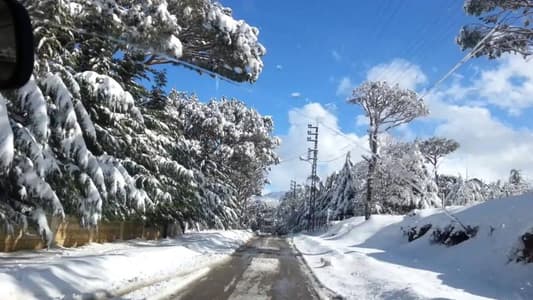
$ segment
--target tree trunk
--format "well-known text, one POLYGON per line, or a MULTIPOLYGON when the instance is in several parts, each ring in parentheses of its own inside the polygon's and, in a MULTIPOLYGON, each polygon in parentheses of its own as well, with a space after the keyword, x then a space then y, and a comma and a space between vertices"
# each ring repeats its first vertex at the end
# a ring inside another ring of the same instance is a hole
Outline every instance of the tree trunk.
POLYGON ((246 228, 248 224, 249 220, 248 209, 248 201, 249 199, 245 197, 243 197, 241 208, 241 216, 240 224, 241 222, 241 227, 246 228))
POLYGON ((436 164, 434 167, 434 171, 435 181, 437 188, 439 197, 441 197, 441 204, 444 209, 445 206, 445 199, 444 195, 440 189, 439 186, 438 176, 436 164))
POLYGON ((378 148, 377 139, 378 134, 377 133, 377 128, 370 133, 369 138, 369 143, 372 155, 369 161, 369 165, 367 177, 367 190, 365 206, 365 220, 369 220, 371 215, 372 191, 373 180, 376 166, 377 162, 377 152, 378 148))

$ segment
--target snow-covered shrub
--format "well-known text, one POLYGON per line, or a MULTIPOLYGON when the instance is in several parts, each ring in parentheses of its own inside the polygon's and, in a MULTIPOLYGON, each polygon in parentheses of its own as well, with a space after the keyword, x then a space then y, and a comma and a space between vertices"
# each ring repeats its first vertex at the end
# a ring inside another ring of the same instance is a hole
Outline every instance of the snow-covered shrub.
POLYGON ((411 242, 423 236, 432 228, 432 224, 426 224, 420 227, 415 226, 413 227, 401 228, 402 231, 405 236, 407 236, 409 242, 411 242))
POLYGON ((456 224, 450 224, 443 228, 435 228, 432 232, 431 238, 431 242, 441 244, 448 246, 453 246, 475 237, 479 228, 477 225, 473 227, 468 225, 464 228, 456 224))
POLYGON ((521 236, 517 246, 515 248, 511 254, 510 261, 520 262, 527 263, 533 263, 533 229, 532 229, 521 236))

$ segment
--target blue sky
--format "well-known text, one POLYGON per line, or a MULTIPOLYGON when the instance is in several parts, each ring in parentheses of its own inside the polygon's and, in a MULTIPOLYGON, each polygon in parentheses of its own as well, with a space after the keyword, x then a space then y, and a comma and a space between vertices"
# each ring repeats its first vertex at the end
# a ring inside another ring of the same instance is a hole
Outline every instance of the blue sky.
MULTIPOLYGON (((231 7, 235 18, 244 20, 260 29, 260 40, 268 51, 264 58, 265 68, 256 84, 235 84, 216 80, 208 76, 200 76, 181 68, 169 68, 169 87, 195 92, 204 100, 222 96, 239 98, 263 114, 272 115, 276 125, 275 134, 281 136, 286 145, 279 149, 283 160, 292 159, 297 152, 294 148, 305 150, 305 137, 298 134, 306 121, 293 115, 292 122, 288 115, 292 112, 329 119, 329 126, 352 136, 354 141, 364 147, 365 127, 356 121, 361 112, 358 108, 345 102, 349 90, 374 74, 380 79, 394 73, 394 77, 420 92, 431 86, 466 54, 453 42, 462 25, 476 21, 463 13, 462 1, 436 0, 383 1, 295 1, 223 0, 221 4, 231 7), (301 96, 292 97, 295 92, 301 96)), ((470 61, 431 95, 430 110, 438 109, 434 116, 396 131, 394 135, 406 139, 437 134, 454 138, 466 145, 443 169, 454 174, 471 167, 470 174, 490 180, 506 176, 507 170, 514 166, 529 172, 533 167, 533 160, 515 159, 513 155, 491 168, 485 166, 513 149, 525 149, 516 155, 525 155, 533 144, 528 142, 532 136, 529 130, 533 124, 529 117, 532 102, 528 101, 529 83, 533 83, 533 75, 526 70, 533 65, 513 57, 491 62, 481 58, 470 61), (479 128, 464 136, 459 128, 468 126, 469 120, 456 121, 454 115, 476 121, 479 128), (486 141, 497 143, 505 136, 511 140, 503 142, 510 146, 502 150, 486 141), (501 102, 500 97, 508 95, 509 91, 518 93, 513 99, 501 102), (485 137, 481 132, 491 128, 494 136, 485 137), (501 152, 487 152, 492 147, 498 148, 501 152)), ((302 179, 306 164, 294 161, 274 170, 274 183, 266 190, 282 190, 291 178, 302 179), (293 169, 301 169, 300 174, 293 169)), ((346 149, 341 139, 326 139, 321 159, 325 161, 341 156, 346 149)), ((324 162, 321 168, 324 176, 341 166, 342 158, 330 163, 324 162)), ((336 136, 334 132, 323 129, 323 134, 336 136)), ((357 161, 359 153, 356 146, 353 157, 357 161)))
POLYGON ((462 24, 471 20, 463 14, 460 1, 441 0, 437 1, 332 1, 326 5, 324 1, 274 1, 241 0, 221 2, 233 9, 234 17, 245 20, 260 29, 260 39, 267 48, 268 52, 264 59, 265 67, 258 81, 252 85, 221 82, 217 85, 216 81, 207 76, 193 76, 190 71, 172 68, 168 85, 196 92, 203 100, 224 95, 237 97, 256 107, 261 113, 273 115, 277 125, 277 133, 285 132, 287 124, 287 112, 291 107, 300 106, 307 100, 323 103, 334 103, 345 108, 341 116, 343 127, 353 128, 349 121, 356 112, 356 108, 344 104, 345 97, 336 96, 338 81, 346 75, 362 80, 371 66, 401 57, 422 66, 428 66, 429 82, 442 75, 464 55, 454 43, 454 39, 462 24), (290 97, 291 92, 300 92, 303 98, 295 99, 290 97), (432 34, 424 36, 425 31, 432 34))

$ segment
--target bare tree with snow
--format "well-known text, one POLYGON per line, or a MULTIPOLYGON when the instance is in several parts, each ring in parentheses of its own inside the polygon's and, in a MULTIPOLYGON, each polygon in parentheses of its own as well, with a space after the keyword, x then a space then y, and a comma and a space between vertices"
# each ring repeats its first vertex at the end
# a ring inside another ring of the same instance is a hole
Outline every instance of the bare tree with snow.
POLYGON ((457 42, 462 49, 474 49, 479 42, 484 40, 474 55, 478 56, 487 56, 490 58, 496 58, 505 53, 511 53, 520 54, 525 57, 532 54, 533 44, 533 29, 531 24, 531 20, 533 12, 533 1, 529 0, 466 0, 464 6, 465 12, 470 15, 478 17, 481 23, 464 26, 457 38, 457 42))
POLYGON ((520 195, 525 193, 530 190, 530 187, 528 183, 523 176, 521 171, 517 169, 511 169, 508 181, 504 186, 504 193, 508 196, 520 195))
MULTIPOLYGON (((460 147, 459 143, 452 139, 436 137, 432 137, 428 139, 418 142, 419 148, 427 163, 431 164, 433 167, 435 182, 438 186, 439 181, 438 178, 438 164, 440 159, 449 154, 455 151, 460 147)), ((443 207, 444 205, 444 199, 443 201, 443 207)), ((443 197, 443 195, 440 196, 443 197)))
POLYGON ((353 104, 357 104, 361 106, 365 112, 366 116, 369 120, 369 127, 368 131, 371 156, 368 160, 369 164, 368 166, 367 189, 365 208, 365 218, 368 220, 371 214, 370 210, 372 198, 372 183, 376 168, 379 150, 378 139, 379 135, 403 124, 407 124, 416 118, 422 116, 427 115, 428 111, 422 99, 412 90, 401 88, 397 85, 392 86, 383 81, 374 82, 370 81, 364 83, 353 91, 353 97, 347 101, 353 104))

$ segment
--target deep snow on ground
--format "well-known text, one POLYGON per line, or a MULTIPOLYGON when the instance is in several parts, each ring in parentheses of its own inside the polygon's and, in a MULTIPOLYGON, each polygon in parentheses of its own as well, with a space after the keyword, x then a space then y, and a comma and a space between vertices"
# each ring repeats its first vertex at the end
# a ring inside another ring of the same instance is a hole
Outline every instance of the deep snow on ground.
POLYGON ((174 239, 151 241, 137 240, 103 244, 93 244, 79 248, 16 252, 0 254, 0 299, 73 299, 91 296, 105 297, 118 296, 131 299, 144 298, 151 295, 160 294, 170 287, 176 289, 180 286, 207 272, 211 266, 222 261, 253 236, 250 231, 234 231, 207 231, 187 234, 174 239))
POLYGON ((294 237, 294 242, 317 277, 324 285, 349 299, 424 299, 428 298, 465 299, 533 299, 533 264, 509 262, 509 258, 520 244, 520 236, 533 227, 533 194, 490 201, 467 207, 454 207, 447 210, 466 225, 479 226, 479 230, 474 238, 450 247, 430 242, 431 233, 436 226, 442 228, 454 221, 440 209, 427 209, 405 216, 375 215, 367 222, 360 216, 336 223, 321 235, 298 235, 294 237), (401 229, 410 226, 421 226, 432 223, 433 228, 421 238, 409 243, 401 229))

